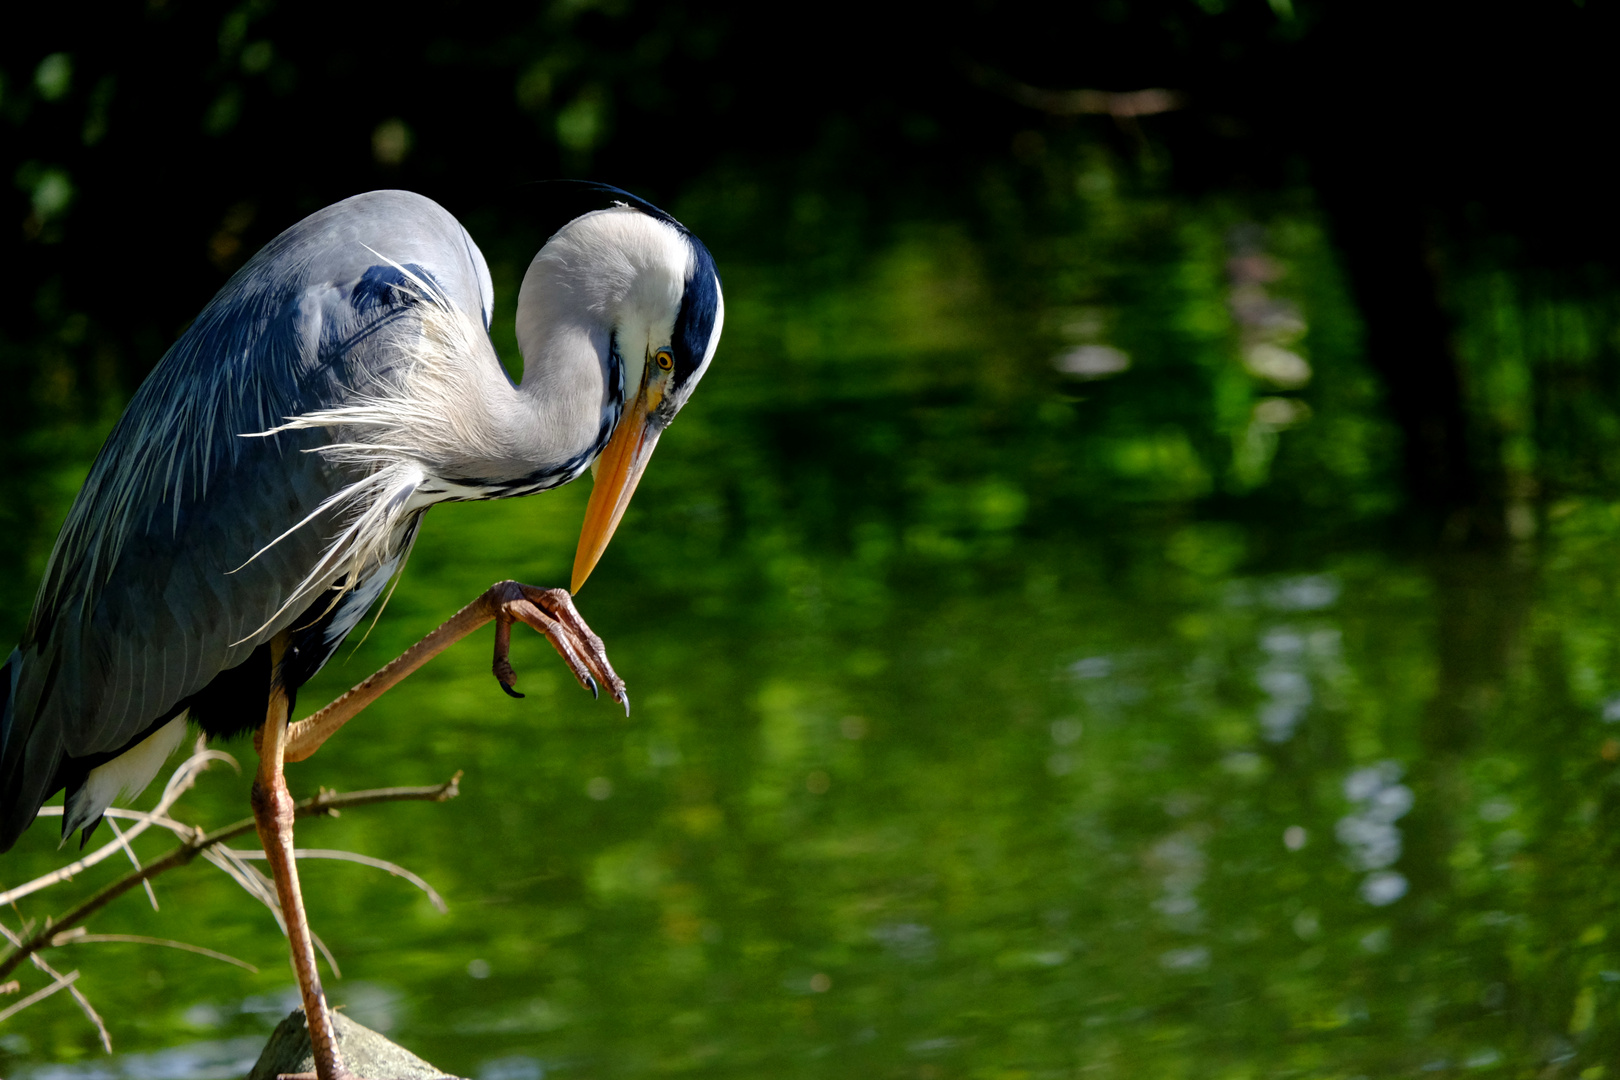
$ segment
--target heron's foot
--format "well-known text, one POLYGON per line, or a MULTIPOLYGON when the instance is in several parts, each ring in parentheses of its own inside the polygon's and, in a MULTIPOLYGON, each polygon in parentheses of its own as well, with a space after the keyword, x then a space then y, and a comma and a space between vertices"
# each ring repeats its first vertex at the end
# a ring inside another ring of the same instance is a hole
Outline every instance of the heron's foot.
POLYGON ((562 589, 542 589, 507 580, 492 587, 489 594, 496 599, 496 633, 492 671, 503 688, 510 696, 523 697, 514 688, 516 674, 509 660, 510 633, 513 622, 523 622, 543 634, 557 651, 578 682, 596 696, 602 687, 629 712, 629 700, 624 682, 613 670, 600 637, 593 632, 577 611, 569 593, 562 589))

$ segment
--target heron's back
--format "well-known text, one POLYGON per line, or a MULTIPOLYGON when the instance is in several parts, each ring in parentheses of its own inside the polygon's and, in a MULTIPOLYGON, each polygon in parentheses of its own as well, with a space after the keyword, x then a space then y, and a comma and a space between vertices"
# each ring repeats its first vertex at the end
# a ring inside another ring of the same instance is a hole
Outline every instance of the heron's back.
POLYGON ((0 852, 10 847, 52 792, 70 787, 68 828, 94 822, 106 806, 72 806, 75 784, 186 708, 210 732, 244 730, 262 723, 270 638, 291 628, 298 653, 289 675, 295 684, 319 669, 407 554, 420 512, 399 506, 384 528, 385 543, 361 560, 332 560, 333 537, 363 506, 359 497, 333 502, 346 491, 396 500, 400 492, 365 488, 367 465, 317 452, 342 436, 328 429, 287 430, 256 438, 291 417, 344 406, 394 377, 402 337, 417 332, 425 302, 419 284, 429 281, 436 298, 487 328, 492 292, 483 258, 454 217, 427 199, 404 192, 376 192, 337 203, 283 232, 231 279, 145 381, 104 446, 58 537, 23 639, 0 671, 0 852))

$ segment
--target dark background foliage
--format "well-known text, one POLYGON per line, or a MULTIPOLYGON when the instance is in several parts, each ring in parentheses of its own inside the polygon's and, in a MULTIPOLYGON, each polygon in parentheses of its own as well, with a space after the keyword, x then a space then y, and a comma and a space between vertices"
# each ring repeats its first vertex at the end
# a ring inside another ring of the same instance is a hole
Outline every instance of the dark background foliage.
MULTIPOLYGON (((508 362, 516 282, 543 238, 526 213, 532 180, 592 176, 644 194, 682 217, 715 250, 728 298, 724 351, 669 437, 587 598, 638 696, 634 719, 606 721, 544 660, 525 652, 525 703, 487 685, 487 652, 447 653, 294 777, 344 787, 439 780, 467 768, 466 796, 449 807, 318 823, 333 844, 410 862, 451 898, 443 919, 370 877, 311 887, 352 984, 393 993, 402 1039, 448 1068, 536 1077, 544 1069, 598 1068, 604 1076, 698 1067, 717 1075, 1413 1075, 1423 1069, 1599 1076, 1620 1044, 1620 939, 1608 930, 1620 833, 1620 307, 1607 165, 1619 86, 1613 4, 1388 0, 1101 0, 1074 5, 557 3, 522 10, 177 1, 33 12, 30 30, 0 37, 0 627, 25 618, 38 567, 101 439, 145 373, 228 274, 298 216, 384 185, 420 190, 466 223, 490 261, 508 362), (1248 365, 1259 311, 1294 321, 1282 343, 1308 361, 1305 380, 1283 384, 1248 365), (1126 357, 1107 379, 1062 374, 1075 355, 1126 357), (1409 816, 1379 820, 1352 787, 1408 799, 1409 816), (1375 859, 1343 836, 1378 825, 1396 851, 1375 859), (500 1073, 492 1054, 527 1055, 529 1072, 500 1073), (1368 885, 1400 879, 1403 895, 1373 903, 1368 885)), ((108 1008, 120 1046, 165 1047, 189 1034, 263 1039, 261 1019, 279 1008, 281 944, 228 885, 174 874, 161 911, 109 911, 109 928, 201 940, 252 957, 266 969, 248 983, 237 970, 110 950, 82 982, 108 1008)), ((306 696, 331 695, 391 656, 496 576, 559 579, 583 502, 581 485, 537 499, 436 510, 377 633, 306 696)), ((94 1052, 65 994, 30 1015, 33 1063, 94 1052)), ((188 811, 216 824, 242 815, 242 784, 226 775, 188 796, 188 811)), ((47 821, 8 856, 7 881, 60 863, 47 821)))
MULTIPOLYGON (((605 177, 663 201, 677 200, 697 178, 745 172, 774 182, 753 187, 730 241, 780 247, 795 198, 809 194, 855 207, 857 224, 945 213, 985 217, 985 171, 1077 128, 1135 160, 1151 183, 1186 193, 1310 189, 1326 212, 1368 327, 1368 350, 1405 437, 1407 491, 1420 506, 1440 513, 1500 497, 1488 434, 1467 428, 1444 296, 1446 269, 1485 262, 1539 272, 1539 288, 1597 292, 1610 286, 1615 239, 1602 134, 1620 90, 1604 73, 1614 40, 1614 10, 1606 4, 1317 3, 1162 0, 1156 3, 871 5, 838 2, 789 13, 758 6, 698 3, 567 4, 457 18, 348 5, 252 2, 233 9, 176 1, 103 7, 91 17, 66 7, 37 11, 35 27, 0 44, 6 136, 0 155, 9 286, 0 302, 8 382, 24 387, 46 342, 70 355, 76 385, 126 396, 205 297, 251 252, 296 217, 356 191, 393 184, 427 192, 468 221, 487 246, 533 250, 523 211, 525 182, 560 174, 605 177), (1053 116, 1019 103, 1021 90, 1172 88, 1185 107, 1158 117, 1053 116)), ((30 427, 33 401, 10 395, 8 431, 30 427)))

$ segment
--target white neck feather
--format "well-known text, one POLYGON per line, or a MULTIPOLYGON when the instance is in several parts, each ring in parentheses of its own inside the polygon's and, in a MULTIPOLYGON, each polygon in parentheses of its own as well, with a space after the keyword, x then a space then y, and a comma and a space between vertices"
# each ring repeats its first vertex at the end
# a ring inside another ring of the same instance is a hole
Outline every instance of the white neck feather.
POLYGON ((650 348, 668 345, 694 255, 690 245, 675 227, 634 209, 621 207, 589 213, 559 230, 533 259, 520 290, 516 330, 525 365, 520 391, 539 422, 541 438, 560 461, 591 446, 597 438, 602 411, 618 396, 635 392, 650 348), (622 362, 624 387, 607 387, 610 349, 616 344, 622 362))
POLYGON ((343 576, 352 586, 393 553, 417 511, 444 499, 520 494, 565 482, 584 469, 626 394, 636 392, 650 348, 669 344, 694 252, 679 230, 637 210, 618 208, 584 215, 558 231, 535 258, 520 289, 516 332, 525 362, 524 381, 515 387, 506 376, 480 321, 439 295, 431 283, 411 276, 424 301, 417 306, 418 319, 402 321, 380 344, 403 355, 394 377, 341 405, 300 415, 258 436, 303 429, 327 429, 334 437, 319 452, 356 479, 330 496, 288 533, 330 514, 344 524, 318 563, 272 618, 273 623, 343 576), (615 344, 622 363, 621 386, 608 385, 615 344))

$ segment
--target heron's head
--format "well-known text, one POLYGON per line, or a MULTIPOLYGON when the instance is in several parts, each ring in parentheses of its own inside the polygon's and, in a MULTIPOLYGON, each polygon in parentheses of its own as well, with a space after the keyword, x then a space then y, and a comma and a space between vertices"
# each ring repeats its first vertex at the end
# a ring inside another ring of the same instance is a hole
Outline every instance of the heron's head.
POLYGON ((611 437, 592 467, 594 484, 573 566, 571 590, 577 592, 596 565, 623 515, 660 436, 691 395, 707 369, 720 339, 724 313, 721 284, 708 248, 673 219, 646 204, 599 211, 569 226, 582 225, 579 236, 597 248, 591 261, 598 270, 593 287, 602 291, 590 300, 608 325, 622 380, 623 410, 611 437))

